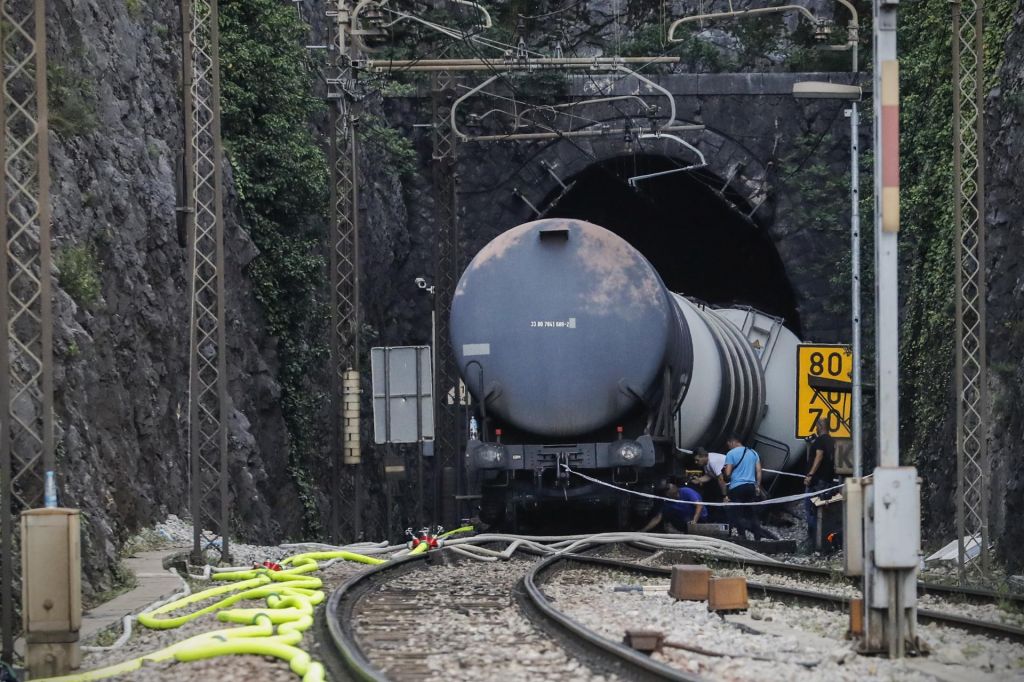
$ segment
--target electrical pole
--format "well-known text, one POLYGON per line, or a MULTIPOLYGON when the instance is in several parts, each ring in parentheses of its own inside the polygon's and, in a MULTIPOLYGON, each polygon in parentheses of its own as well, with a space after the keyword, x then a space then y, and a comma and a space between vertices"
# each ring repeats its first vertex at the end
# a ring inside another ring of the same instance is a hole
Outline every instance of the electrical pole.
POLYGON ((195 565, 205 563, 204 551, 220 538, 220 560, 230 559, 229 537, 230 501, 227 438, 228 404, 225 321, 223 179, 221 125, 218 0, 182 0, 183 34, 183 96, 185 123, 186 220, 189 250, 190 294, 190 320, 189 435, 193 537, 191 560, 195 565), (204 537, 210 531, 215 537, 204 537))
POLYGON ((53 419, 53 375, 51 266, 45 0, 27 3, 2 0, 0 13, 4 26, 0 34, 0 51, 4 64, 0 95, 0 160, 4 173, 0 188, 0 227, 3 231, 3 253, 0 257, 0 321, 4 342, 0 358, 0 629, 2 633, 2 661, 11 663, 14 655, 15 599, 21 584, 18 530, 13 518, 23 510, 41 505, 46 478, 55 475, 53 419))
POLYGON ((434 276, 435 364, 435 500, 433 517, 436 523, 453 524, 457 522, 456 496, 461 470, 461 426, 459 418, 462 400, 459 375, 449 338, 450 310, 459 274, 459 231, 458 227, 456 142, 451 123, 451 110, 455 95, 455 80, 448 71, 438 71, 433 78, 432 100, 433 126, 433 183, 435 202, 435 271, 434 276))
POLYGON ((983 0, 954 1, 952 9, 953 147, 954 220, 956 232, 955 296, 956 308, 956 391, 957 459, 956 524, 958 543, 958 571, 961 584, 967 583, 971 573, 984 578, 989 572, 988 533, 988 465, 987 436, 988 413, 986 345, 986 324, 984 154, 984 65, 983 0))
POLYGON ((331 60, 332 74, 328 81, 330 140, 330 253, 331 325, 330 340, 332 373, 331 378, 333 451, 331 455, 331 468, 337 491, 331 507, 331 533, 336 541, 356 541, 362 532, 361 509, 360 346, 359 334, 361 311, 360 303, 358 193, 358 152, 354 106, 354 74, 352 64, 354 48, 350 41, 352 26, 351 8, 347 0, 338 0, 328 14, 334 25, 331 60))
POLYGON ((916 468, 900 466, 899 450, 898 371, 899 347, 898 273, 899 187, 899 75, 896 46, 897 0, 874 0, 874 163, 876 290, 876 390, 879 466, 874 469, 873 480, 864 485, 864 571, 865 629, 861 649, 866 652, 887 652, 891 658, 903 658, 908 648, 916 649, 917 571, 920 558, 920 496, 916 468))

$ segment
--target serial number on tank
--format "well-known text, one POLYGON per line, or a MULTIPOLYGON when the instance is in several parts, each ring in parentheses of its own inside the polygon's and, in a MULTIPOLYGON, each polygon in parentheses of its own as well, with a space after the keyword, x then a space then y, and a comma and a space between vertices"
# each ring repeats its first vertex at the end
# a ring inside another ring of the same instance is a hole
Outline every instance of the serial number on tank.
POLYGON ((532 328, 561 328, 576 329, 576 317, 571 317, 566 320, 531 320, 528 325, 532 328))

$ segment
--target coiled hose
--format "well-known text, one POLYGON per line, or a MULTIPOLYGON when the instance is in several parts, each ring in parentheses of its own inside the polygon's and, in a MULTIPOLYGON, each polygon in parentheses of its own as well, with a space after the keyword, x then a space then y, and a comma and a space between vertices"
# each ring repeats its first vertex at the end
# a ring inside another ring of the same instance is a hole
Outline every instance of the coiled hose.
MULTIPOLYGON (((258 569, 215 569, 205 572, 203 577, 228 583, 179 598, 139 615, 137 621, 150 629, 173 629, 204 615, 216 612, 218 621, 243 625, 199 634, 147 655, 100 669, 47 679, 41 682, 89 682, 135 671, 145 664, 173 660, 184 662, 236 654, 253 654, 273 657, 287 662, 293 672, 305 682, 322 682, 325 678, 324 667, 300 647, 304 632, 312 626, 314 608, 324 600, 322 581, 311 574, 321 568, 320 562, 349 561, 379 565, 388 561, 368 554, 391 554, 393 559, 403 555, 424 553, 430 549, 429 542, 421 542, 411 550, 402 545, 363 543, 350 547, 361 552, 314 543, 293 546, 313 549, 281 560, 282 570, 258 569), (217 597, 223 598, 200 609, 178 616, 166 615, 217 597), (264 598, 266 608, 230 608, 239 602, 264 598)), ((650 533, 622 532, 584 535, 540 536, 485 534, 462 538, 454 536, 472 532, 473 526, 464 526, 441 534, 437 539, 461 555, 484 561, 508 560, 521 548, 542 554, 567 553, 595 545, 630 542, 653 549, 687 550, 734 557, 771 561, 768 557, 730 542, 707 537, 650 533), (489 549, 478 544, 508 542, 504 550, 489 549)))
POLYGON ((287 662, 291 670, 305 682, 323 682, 325 675, 324 667, 300 647, 304 632, 312 626, 314 608, 325 599, 321 579, 309 575, 319 569, 319 560, 341 560, 372 564, 386 563, 386 560, 341 550, 309 552, 284 559, 281 565, 290 567, 279 571, 262 568, 250 570, 212 573, 211 579, 228 583, 186 596, 138 616, 139 623, 151 629, 173 629, 206 614, 216 612, 218 621, 244 625, 199 634, 152 653, 101 669, 46 679, 45 682, 85 682, 102 679, 139 670, 144 664, 173 660, 184 662, 236 654, 252 654, 273 657, 287 662), (189 606, 222 596, 220 600, 203 608, 178 616, 165 616, 189 606), (265 599, 266 608, 228 608, 241 601, 265 599))

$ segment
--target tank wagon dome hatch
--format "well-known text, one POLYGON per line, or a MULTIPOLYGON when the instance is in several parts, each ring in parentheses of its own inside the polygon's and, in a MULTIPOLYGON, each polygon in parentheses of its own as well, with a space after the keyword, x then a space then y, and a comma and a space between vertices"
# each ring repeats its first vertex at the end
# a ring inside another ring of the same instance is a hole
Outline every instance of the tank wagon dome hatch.
POLYGON ((554 218, 525 223, 505 232, 486 245, 470 263, 457 285, 451 309, 451 342, 462 375, 476 401, 486 401, 487 410, 509 424, 546 438, 562 438, 593 432, 640 407, 655 404, 667 386, 677 398, 685 392, 694 361, 691 338, 678 306, 652 265, 626 241, 606 229, 581 220, 554 218))

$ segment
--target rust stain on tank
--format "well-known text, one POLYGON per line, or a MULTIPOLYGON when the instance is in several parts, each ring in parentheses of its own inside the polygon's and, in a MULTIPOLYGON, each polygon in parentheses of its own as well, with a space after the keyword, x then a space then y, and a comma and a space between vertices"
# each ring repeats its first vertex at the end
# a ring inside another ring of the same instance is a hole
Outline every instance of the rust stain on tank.
POLYGON ((488 263, 502 259, 519 245, 531 230, 532 226, 541 221, 535 221, 517 226, 499 235, 484 247, 471 262, 467 268, 455 291, 455 297, 461 296, 465 291, 466 274, 480 269, 488 263))
POLYGON ((617 314, 635 318, 636 308, 651 310, 665 307, 657 305, 662 295, 662 287, 651 266, 629 244, 613 233, 597 226, 571 225, 581 237, 576 257, 593 280, 594 286, 583 298, 589 313, 606 314, 613 308, 617 314))

